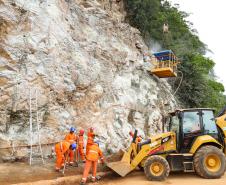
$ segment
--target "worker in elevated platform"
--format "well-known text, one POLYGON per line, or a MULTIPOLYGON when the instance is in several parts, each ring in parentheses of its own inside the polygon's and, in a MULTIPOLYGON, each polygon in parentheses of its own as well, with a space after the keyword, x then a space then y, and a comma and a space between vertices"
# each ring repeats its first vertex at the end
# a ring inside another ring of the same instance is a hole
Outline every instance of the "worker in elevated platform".
MULTIPOLYGON (((70 131, 65 137, 65 141, 67 141, 71 144, 76 143, 77 145, 78 138, 76 134, 75 135, 76 130, 73 126, 72 128, 71 126, 70 131)), ((72 165, 74 164, 74 154, 75 152, 71 150, 69 156, 69 160, 68 158, 70 165, 72 165)), ((75 162, 76 161, 75 165, 79 165, 77 163, 77 156, 76 154, 76 158, 75 162)))
POLYGON ((71 151, 74 151, 76 148, 76 143, 69 144, 71 143, 67 141, 62 141, 60 142, 55 145, 56 159, 56 168, 55 166, 56 171, 59 171, 64 165, 64 164, 66 161, 71 151))

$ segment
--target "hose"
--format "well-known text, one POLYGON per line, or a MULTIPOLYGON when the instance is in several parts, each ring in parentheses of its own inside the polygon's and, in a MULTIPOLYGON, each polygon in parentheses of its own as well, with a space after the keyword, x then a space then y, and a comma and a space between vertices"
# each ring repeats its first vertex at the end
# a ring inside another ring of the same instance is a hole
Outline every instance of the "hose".
POLYGON ((179 84, 177 88, 173 94, 174 97, 175 95, 178 91, 182 83, 183 79, 183 73, 180 71, 177 72, 181 74, 181 78, 179 84))
MULTIPOLYGON (((181 74, 181 76, 180 81, 178 86, 172 95, 173 96, 175 96, 181 86, 183 79, 183 73, 180 71, 178 71, 176 72, 181 74)), ((168 99, 165 104, 168 104, 170 100, 171 99, 168 99)))

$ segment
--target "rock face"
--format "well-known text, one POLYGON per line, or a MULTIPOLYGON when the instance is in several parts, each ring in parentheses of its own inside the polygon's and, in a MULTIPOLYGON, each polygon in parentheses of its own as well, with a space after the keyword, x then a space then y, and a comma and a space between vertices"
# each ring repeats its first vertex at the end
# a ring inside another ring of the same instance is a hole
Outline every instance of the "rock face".
POLYGON ((123 9, 123 1, 114 0, 10 0, 0 0, 0 121, 0 147, 9 146, 13 140, 14 145, 28 144, 30 140, 29 131, 29 118, 33 123, 33 143, 37 143, 36 113, 40 124, 41 143, 46 143, 61 140, 71 126, 82 128, 94 127, 102 143, 102 147, 108 152, 115 152, 121 148, 128 146, 129 130, 137 128, 142 137, 161 131, 162 116, 166 111, 174 109, 176 102, 171 93, 171 89, 166 81, 150 75, 144 62, 142 52, 149 50, 143 42, 139 31, 123 21, 125 13, 123 9), (141 49, 136 46, 137 41, 141 44, 141 49), (163 105, 167 102, 168 106, 163 105))

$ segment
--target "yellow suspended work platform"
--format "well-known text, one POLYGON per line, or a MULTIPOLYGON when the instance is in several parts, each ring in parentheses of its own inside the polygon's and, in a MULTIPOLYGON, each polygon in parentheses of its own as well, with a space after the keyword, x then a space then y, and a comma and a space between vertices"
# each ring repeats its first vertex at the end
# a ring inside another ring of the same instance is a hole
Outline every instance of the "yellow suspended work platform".
POLYGON ((153 54, 153 58, 152 56, 151 62, 154 66, 154 68, 149 71, 153 74, 154 74, 160 78, 176 77, 177 75, 177 66, 179 62, 178 58, 177 58, 171 50, 166 50, 164 51, 158 52, 153 54))

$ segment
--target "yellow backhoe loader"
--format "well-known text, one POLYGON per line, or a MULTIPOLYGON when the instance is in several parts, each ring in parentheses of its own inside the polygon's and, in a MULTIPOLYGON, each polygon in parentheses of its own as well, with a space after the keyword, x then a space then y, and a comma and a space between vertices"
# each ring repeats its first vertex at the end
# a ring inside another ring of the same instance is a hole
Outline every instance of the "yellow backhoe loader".
POLYGON ((167 132, 151 137, 145 141, 140 143, 136 143, 137 131, 136 129, 131 145, 122 157, 121 161, 108 163, 107 166, 123 177, 138 167, 143 168, 145 174, 148 180, 154 180, 161 181, 167 178, 170 171, 175 172, 173 171, 195 172, 203 178, 219 178, 224 174, 226 167, 226 162, 225 158, 226 152, 226 108, 221 112, 215 120, 214 115, 214 110, 207 108, 199 108, 195 109, 183 109, 177 110, 169 114, 165 122, 163 127, 167 129, 167 132))

